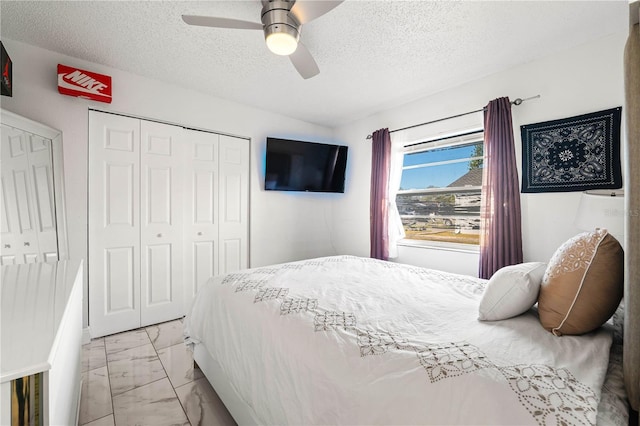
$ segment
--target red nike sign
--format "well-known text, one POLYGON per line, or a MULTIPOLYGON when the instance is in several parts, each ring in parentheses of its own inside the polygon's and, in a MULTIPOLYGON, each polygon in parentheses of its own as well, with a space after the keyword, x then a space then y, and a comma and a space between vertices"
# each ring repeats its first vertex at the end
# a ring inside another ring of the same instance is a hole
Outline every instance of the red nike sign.
POLYGON ((58 89, 59 93, 71 96, 84 98, 107 103, 111 103, 112 95, 111 77, 109 76, 58 64, 58 89))

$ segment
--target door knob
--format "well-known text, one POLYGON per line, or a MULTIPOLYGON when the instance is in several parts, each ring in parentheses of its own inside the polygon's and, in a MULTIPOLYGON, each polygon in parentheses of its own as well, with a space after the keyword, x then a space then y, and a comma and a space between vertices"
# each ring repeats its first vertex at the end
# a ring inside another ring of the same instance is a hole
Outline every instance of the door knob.
POLYGON ((24 242, 24 246, 27 247, 31 246, 30 245, 30 243, 28 242, 24 242))
POLYGON ((159 232, 157 235, 158 238, 161 238, 162 236, 161 232, 160 234, 159 232))
POLYGON ((198 236, 202 236, 204 234, 202 232, 198 232, 197 234, 198 236))

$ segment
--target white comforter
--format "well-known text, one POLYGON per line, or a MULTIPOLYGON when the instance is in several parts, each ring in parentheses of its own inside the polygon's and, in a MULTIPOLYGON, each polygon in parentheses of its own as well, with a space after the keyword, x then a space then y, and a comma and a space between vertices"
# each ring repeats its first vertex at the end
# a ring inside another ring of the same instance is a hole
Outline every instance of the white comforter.
POLYGON ((228 376, 239 394, 264 424, 475 424, 595 424, 597 406, 606 370, 611 338, 608 331, 600 330, 585 336, 554 336, 541 327, 534 311, 510 320, 494 322, 478 322, 478 304, 486 281, 388 262, 345 256, 338 256, 254 269, 212 279, 200 292, 184 324, 188 343, 202 343, 228 376))

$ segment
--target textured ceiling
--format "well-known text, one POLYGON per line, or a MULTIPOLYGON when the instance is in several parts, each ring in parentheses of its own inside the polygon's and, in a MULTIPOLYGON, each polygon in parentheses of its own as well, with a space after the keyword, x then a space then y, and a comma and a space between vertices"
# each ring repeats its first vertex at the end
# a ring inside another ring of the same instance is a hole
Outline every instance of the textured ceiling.
POLYGON ((179 1, 0 1, 0 36, 178 85, 322 125, 336 126, 408 101, 626 29, 628 1, 371 1, 347 0, 334 10, 303 27, 301 38, 314 56, 321 70, 318 76, 305 81, 299 76, 287 58, 274 55, 267 50, 261 31, 219 29, 188 26, 181 19, 181 14, 194 14, 259 21, 261 6, 258 0, 193 2, 179 1))

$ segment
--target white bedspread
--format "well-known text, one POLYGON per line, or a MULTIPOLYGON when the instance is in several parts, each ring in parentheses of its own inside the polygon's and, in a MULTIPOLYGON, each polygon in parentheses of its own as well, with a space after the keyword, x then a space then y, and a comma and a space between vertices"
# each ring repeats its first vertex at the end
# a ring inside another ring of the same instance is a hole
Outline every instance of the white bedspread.
POLYGON ((595 424, 597 406, 606 370, 611 339, 610 333, 602 329, 586 336, 554 336, 542 328, 534 311, 510 320, 494 322, 478 322, 478 304, 486 281, 473 278, 376 260, 346 256, 338 256, 260 268, 214 278, 200 292, 184 324, 188 343, 203 343, 213 358, 219 362, 239 394, 264 424, 475 424, 595 424))

